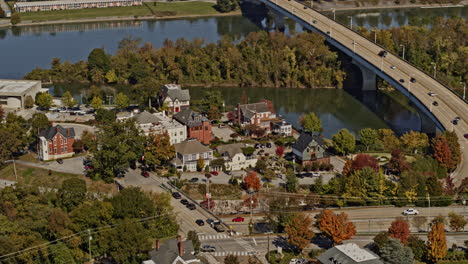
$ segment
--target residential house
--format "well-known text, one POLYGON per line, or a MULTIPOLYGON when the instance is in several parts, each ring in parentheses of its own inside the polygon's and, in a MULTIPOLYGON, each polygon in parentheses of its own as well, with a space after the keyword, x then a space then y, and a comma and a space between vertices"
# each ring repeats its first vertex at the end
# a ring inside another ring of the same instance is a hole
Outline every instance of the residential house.
POLYGON ((161 89, 159 96, 159 105, 162 106, 164 105, 168 107, 171 114, 180 112, 185 109, 189 108, 190 102, 190 95, 189 90, 183 90, 180 85, 174 84, 165 84, 161 89))
POLYGON ((275 134, 285 136, 291 136, 292 134, 292 125, 289 123, 283 120, 277 120, 279 121, 275 121, 271 122, 271 131, 275 134))
POLYGON ((142 264, 180 264, 201 263, 200 260, 195 257, 194 252, 195 251, 191 240, 182 241, 179 235, 176 239, 172 239, 165 241, 161 246, 159 240, 156 241, 156 249, 150 252, 149 251, 150 259, 142 262, 142 264))
POLYGON ((241 126, 250 125, 248 124, 255 125, 263 129, 267 132, 271 131, 271 126, 270 122, 276 119, 276 115, 274 112, 271 102, 267 100, 262 100, 261 102, 249 104, 244 104, 242 105, 238 104, 237 109, 237 121, 241 126))
POLYGON ((243 143, 235 143, 233 144, 221 145, 216 148, 217 152, 224 158, 226 170, 236 171, 246 169, 250 167, 252 168, 256 166, 257 160, 256 156, 248 156, 244 155, 242 149, 247 146, 243 143))
POLYGON ((73 146, 75 135, 74 128, 64 128, 59 125, 40 131, 38 136, 39 140, 38 145, 38 153, 39 159, 45 161, 58 159, 63 158, 71 157, 75 154, 73 150, 73 146))
POLYGON ((383 264, 383 262, 378 258, 380 257, 369 250, 361 248, 357 245, 353 243, 347 243, 349 244, 338 245, 329 249, 322 254, 317 257, 317 260, 322 264, 383 264))
POLYGON ((152 114, 148 112, 142 112, 137 114, 133 114, 133 112, 126 114, 119 114, 116 120, 124 120, 130 118, 134 118, 138 124, 145 134, 145 135, 149 135, 150 133, 159 134, 167 133, 169 135, 171 144, 176 144, 184 141, 187 137, 187 128, 183 125, 176 121, 168 117, 162 112, 152 114))
POLYGON ((209 166, 211 161, 213 160, 213 150, 206 146, 202 144, 196 139, 188 139, 185 141, 174 145, 176 154, 175 158, 172 160, 172 164, 179 170, 181 171, 185 169, 186 171, 193 172, 197 170, 197 163, 200 158, 204 160, 204 166, 209 166))
POLYGON ((299 137, 292 147, 293 149, 293 153, 299 162, 300 162, 304 165, 314 162, 326 163, 329 164, 330 160, 329 156, 326 151, 327 147, 322 137, 305 132, 303 132, 299 137))
POLYGON ((179 122, 187 127, 187 134, 188 138, 193 138, 197 139, 204 144, 209 144, 212 139, 213 141, 212 130, 212 125, 210 121, 205 117, 199 113, 192 110, 188 108, 189 109, 185 109, 178 113, 173 115, 173 118, 179 122))

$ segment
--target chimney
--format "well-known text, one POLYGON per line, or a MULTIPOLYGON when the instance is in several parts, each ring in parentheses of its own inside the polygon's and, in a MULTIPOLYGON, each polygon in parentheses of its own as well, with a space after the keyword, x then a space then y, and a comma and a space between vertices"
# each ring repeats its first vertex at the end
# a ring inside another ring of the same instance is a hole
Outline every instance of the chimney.
POLYGON ((157 251, 160 249, 160 241, 158 238, 155 243, 156 252, 157 251))
POLYGON ((179 234, 177 237, 178 244, 179 256, 181 256, 182 257, 184 253, 184 250, 181 236, 179 234))
POLYGON ((67 131, 67 136, 70 136, 70 132, 71 128, 68 128, 67 131))

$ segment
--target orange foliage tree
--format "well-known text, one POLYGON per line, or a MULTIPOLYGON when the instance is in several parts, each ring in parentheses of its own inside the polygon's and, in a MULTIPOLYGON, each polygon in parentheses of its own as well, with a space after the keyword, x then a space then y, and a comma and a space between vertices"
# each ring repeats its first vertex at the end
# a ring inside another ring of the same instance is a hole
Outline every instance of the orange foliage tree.
POLYGON ((296 246, 301 252, 305 247, 309 245, 315 233, 311 230, 311 226, 312 220, 308 216, 302 213, 297 213, 293 215, 290 223, 286 226, 285 230, 288 235, 288 242, 292 245, 296 246))
POLYGON ((317 220, 316 224, 319 229, 330 239, 336 244, 341 244, 343 240, 347 240, 356 234, 356 228, 354 224, 350 221, 348 221, 348 217, 346 213, 336 214, 331 210, 325 208, 320 214, 316 216, 317 220))
POLYGON ((428 235, 428 245, 427 249, 428 259, 435 263, 446 256, 447 252, 447 247, 444 226, 444 224, 440 222, 437 222, 432 225, 431 230, 428 235))
POLYGON ((437 137, 433 139, 434 158, 443 166, 449 169, 454 168, 456 165, 452 157, 452 154, 448 143, 444 136, 438 135, 437 137))
POLYGON ((250 171, 252 172, 248 172, 247 176, 244 179, 244 186, 247 190, 251 189, 255 191, 259 191, 261 188, 261 184, 260 179, 257 174, 256 172, 250 171))
POLYGON ((409 237, 410 236, 409 223, 404 220, 400 218, 397 218, 396 220, 391 223, 391 225, 388 230, 388 233, 392 238, 399 239, 403 245, 406 245, 409 237))

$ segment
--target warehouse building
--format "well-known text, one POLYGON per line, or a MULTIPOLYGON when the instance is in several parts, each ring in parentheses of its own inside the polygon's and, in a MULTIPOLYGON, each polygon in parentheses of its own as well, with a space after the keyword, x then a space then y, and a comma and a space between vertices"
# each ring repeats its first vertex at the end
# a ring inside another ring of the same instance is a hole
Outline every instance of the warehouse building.
POLYGON ((25 98, 29 95, 34 99, 37 93, 41 92, 41 81, 23 80, 4 80, 0 79, 0 105, 5 108, 19 109, 23 109, 24 107, 25 98))
POLYGON ((133 6, 142 5, 142 0, 59 0, 57 1, 44 1, 22 2, 16 2, 14 5, 15 10, 19 12, 33 12, 40 11, 63 10, 74 9, 97 8, 117 7, 128 6, 133 6))

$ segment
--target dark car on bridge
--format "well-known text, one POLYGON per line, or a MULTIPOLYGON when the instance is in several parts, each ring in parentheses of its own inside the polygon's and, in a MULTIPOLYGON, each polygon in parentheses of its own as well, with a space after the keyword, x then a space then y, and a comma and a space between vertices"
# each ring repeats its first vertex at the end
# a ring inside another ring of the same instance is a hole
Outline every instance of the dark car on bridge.
POLYGON ((196 208, 195 204, 190 203, 185 206, 190 210, 195 210, 196 208))
POLYGON ((386 57, 388 53, 387 51, 383 50, 382 50, 377 54, 381 57, 386 57))
POLYGON ((181 197, 180 193, 178 192, 173 192, 172 195, 175 199, 180 199, 181 197))
POLYGON ((410 82, 415 83, 416 83, 416 79, 413 77, 411 77, 410 82))
POLYGON ((468 134, 464 134, 464 138, 467 139, 468 139, 468 134))
POLYGON ((184 205, 188 205, 189 204, 188 200, 184 199, 183 199, 179 202, 184 205))
POLYGON ((195 221, 197 225, 202 226, 204 226, 204 221, 202 219, 198 219, 195 221))
POLYGON ((438 106, 439 105, 437 101, 433 101, 433 103, 431 103, 435 106, 438 106))

